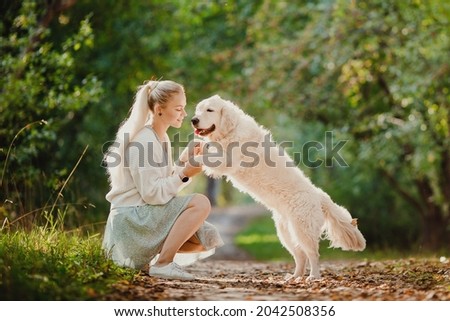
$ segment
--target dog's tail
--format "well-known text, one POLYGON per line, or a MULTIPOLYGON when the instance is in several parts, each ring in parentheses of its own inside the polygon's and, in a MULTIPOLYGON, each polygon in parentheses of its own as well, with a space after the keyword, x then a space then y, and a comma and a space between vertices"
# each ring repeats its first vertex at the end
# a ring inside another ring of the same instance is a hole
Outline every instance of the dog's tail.
POLYGON ((321 203, 323 212, 325 217, 324 232, 324 238, 330 240, 330 247, 341 248, 345 250, 361 251, 365 249, 366 241, 364 237, 357 227, 357 219, 353 219, 350 214, 345 208, 335 204, 327 194, 324 194, 321 203))

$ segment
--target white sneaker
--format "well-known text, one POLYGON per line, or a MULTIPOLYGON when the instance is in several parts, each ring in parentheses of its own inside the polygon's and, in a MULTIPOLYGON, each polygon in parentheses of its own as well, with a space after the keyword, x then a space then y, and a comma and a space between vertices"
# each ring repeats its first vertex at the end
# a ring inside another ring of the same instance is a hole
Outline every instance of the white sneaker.
POLYGON ((173 262, 163 266, 151 266, 149 270, 149 275, 155 277, 170 279, 190 280, 194 280, 195 278, 193 275, 185 271, 177 264, 173 262))

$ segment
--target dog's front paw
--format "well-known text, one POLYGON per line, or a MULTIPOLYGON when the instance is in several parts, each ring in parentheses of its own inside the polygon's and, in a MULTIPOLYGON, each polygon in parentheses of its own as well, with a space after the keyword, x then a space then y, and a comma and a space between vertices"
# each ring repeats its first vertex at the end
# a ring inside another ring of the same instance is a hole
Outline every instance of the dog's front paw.
POLYGON ((180 163, 184 163, 188 162, 189 158, 189 152, 187 148, 186 148, 179 157, 179 161, 180 163))
POLYGON ((203 157, 202 155, 199 155, 195 156, 191 158, 192 160, 192 164, 195 166, 203 166, 204 164, 203 157))

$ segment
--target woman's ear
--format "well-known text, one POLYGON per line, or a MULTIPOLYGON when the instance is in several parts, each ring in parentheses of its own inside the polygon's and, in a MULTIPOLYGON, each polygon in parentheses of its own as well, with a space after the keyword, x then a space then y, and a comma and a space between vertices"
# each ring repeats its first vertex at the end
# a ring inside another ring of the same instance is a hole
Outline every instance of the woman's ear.
POLYGON ((155 104, 154 111, 155 109, 155 115, 161 116, 162 114, 162 109, 160 105, 159 104, 155 104))

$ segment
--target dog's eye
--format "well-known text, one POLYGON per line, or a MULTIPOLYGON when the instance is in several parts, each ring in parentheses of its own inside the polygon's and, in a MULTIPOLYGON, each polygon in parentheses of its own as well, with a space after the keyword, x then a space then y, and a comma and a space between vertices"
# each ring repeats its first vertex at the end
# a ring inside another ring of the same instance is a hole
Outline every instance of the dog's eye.
POLYGON ((207 112, 213 112, 215 110, 209 109, 207 109, 207 112))

